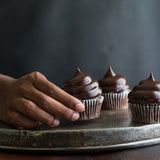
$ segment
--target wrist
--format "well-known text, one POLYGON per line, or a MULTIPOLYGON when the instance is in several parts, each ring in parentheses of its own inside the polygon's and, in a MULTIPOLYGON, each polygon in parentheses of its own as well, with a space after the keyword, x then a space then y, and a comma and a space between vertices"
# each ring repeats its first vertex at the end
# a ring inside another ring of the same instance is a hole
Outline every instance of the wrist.
POLYGON ((5 75, 0 74, 0 97, 1 95, 6 89, 7 88, 9 87, 11 83, 13 83, 16 79, 13 78, 5 75))

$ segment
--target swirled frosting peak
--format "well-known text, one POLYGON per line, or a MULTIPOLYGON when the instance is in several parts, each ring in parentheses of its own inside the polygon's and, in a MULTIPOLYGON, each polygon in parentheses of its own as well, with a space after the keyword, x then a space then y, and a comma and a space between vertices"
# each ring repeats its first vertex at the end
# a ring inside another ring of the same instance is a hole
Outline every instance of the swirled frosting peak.
POLYGON ((129 85, 127 83, 125 77, 119 74, 117 74, 112 70, 111 65, 108 70, 103 79, 99 80, 100 87, 102 88, 103 93, 107 93, 111 92, 116 93, 120 93, 124 91, 130 91, 129 85))
POLYGON ((76 73, 73 77, 73 78, 67 81, 63 84, 63 89, 70 94, 80 99, 88 99, 96 97, 100 95, 101 95, 102 91, 100 87, 99 88, 99 84, 98 81, 97 81, 93 79, 88 75, 84 73, 78 68, 77 67, 77 71, 76 73))
POLYGON ((149 78, 145 80, 140 81, 138 85, 134 87, 132 91, 130 92, 128 96, 129 98, 129 102, 137 102, 141 101, 140 102, 144 101, 151 102, 160 102, 160 83, 154 80, 156 79, 154 77, 151 71, 149 78))
POLYGON ((104 78, 116 76, 116 74, 112 69, 110 65, 109 68, 107 72, 104 77, 104 78))

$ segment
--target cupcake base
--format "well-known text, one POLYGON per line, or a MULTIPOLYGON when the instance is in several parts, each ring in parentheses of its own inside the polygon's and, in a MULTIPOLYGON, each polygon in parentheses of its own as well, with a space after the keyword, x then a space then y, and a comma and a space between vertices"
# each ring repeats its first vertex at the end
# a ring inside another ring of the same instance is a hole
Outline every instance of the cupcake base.
POLYGON ((85 111, 81 112, 80 114, 80 118, 77 120, 86 120, 98 118, 100 116, 101 108, 103 101, 104 97, 103 96, 99 96, 97 97, 92 99, 82 100, 81 100, 85 106, 85 111))
POLYGON ((129 92, 127 91, 125 91, 121 93, 105 93, 101 94, 104 96, 104 103, 103 101, 102 109, 111 110, 119 110, 128 108, 128 94, 129 92))
POLYGON ((134 104, 129 103, 130 108, 132 113, 132 120, 139 123, 151 124, 156 123, 160 123, 160 104, 144 104, 146 103, 141 104, 137 104, 133 103, 134 104))

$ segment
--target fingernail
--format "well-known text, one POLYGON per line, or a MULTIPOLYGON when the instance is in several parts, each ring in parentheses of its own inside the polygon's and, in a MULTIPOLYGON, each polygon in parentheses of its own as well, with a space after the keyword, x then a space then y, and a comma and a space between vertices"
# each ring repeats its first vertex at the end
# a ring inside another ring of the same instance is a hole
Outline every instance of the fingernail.
POLYGON ((75 112, 74 112, 72 116, 71 121, 74 121, 79 119, 79 113, 75 112))
POLYGON ((54 126, 58 126, 60 123, 61 122, 57 119, 55 119, 53 123, 54 126))
POLYGON ((75 106, 76 111, 82 112, 82 110, 83 112, 85 108, 83 104, 81 103, 77 103, 75 106))

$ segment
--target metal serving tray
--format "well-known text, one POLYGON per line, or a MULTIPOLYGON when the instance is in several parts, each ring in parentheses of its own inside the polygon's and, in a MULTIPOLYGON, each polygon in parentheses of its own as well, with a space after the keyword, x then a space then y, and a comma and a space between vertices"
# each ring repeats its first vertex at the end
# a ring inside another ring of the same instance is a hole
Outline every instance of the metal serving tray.
POLYGON ((83 121, 72 122, 66 121, 61 121, 61 125, 56 128, 50 128, 46 126, 42 126, 39 128, 32 130, 18 130, 10 127, 0 122, 0 149, 7 150, 15 151, 46 152, 75 152, 111 150, 115 150, 131 148, 146 146, 160 143, 160 124, 152 124, 148 125, 133 123, 131 119, 130 111, 127 108, 126 110, 116 111, 106 111, 102 110, 101 115, 98 119, 83 121))

